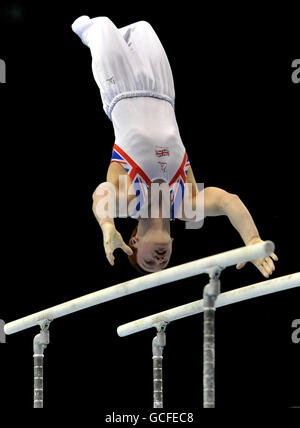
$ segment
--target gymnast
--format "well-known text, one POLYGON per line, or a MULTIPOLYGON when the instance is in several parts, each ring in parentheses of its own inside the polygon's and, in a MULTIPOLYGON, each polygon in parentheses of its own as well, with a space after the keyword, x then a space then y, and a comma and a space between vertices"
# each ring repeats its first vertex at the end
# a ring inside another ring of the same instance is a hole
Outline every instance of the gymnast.
MULTIPOLYGON (((203 217, 226 215, 247 246, 262 242, 255 224, 248 210, 238 196, 216 187, 208 187, 199 192, 187 153, 181 139, 174 111, 175 95, 173 76, 166 53, 158 37, 150 24, 144 20, 118 29, 108 17, 98 17, 91 19, 87 16, 81 16, 72 23, 72 29, 91 50, 93 76, 99 88, 104 111, 112 122, 115 136, 115 143, 112 149, 112 157, 107 173, 106 181, 99 185, 93 194, 93 211, 103 233, 103 240, 106 256, 111 266, 115 263, 114 251, 119 248, 123 250, 136 270, 142 274, 159 271, 167 267, 171 256, 173 239, 170 235, 170 221, 177 219, 191 222, 191 218, 185 217, 184 203, 188 200, 194 210, 201 205, 203 209, 203 217), (124 197, 128 207, 133 201, 138 201, 128 216, 136 219, 138 222, 127 245, 116 228, 114 219, 119 213, 117 205, 115 216, 101 215, 98 208, 103 198, 116 198, 116 206, 120 194, 124 197), (167 185, 169 190, 169 216, 163 215, 162 206, 164 202, 160 196, 158 215, 154 216, 148 215, 152 204, 151 192, 154 184, 167 185), (120 186, 120 176, 125 180, 125 186, 120 186), (191 191, 185 191, 188 183, 191 191), (113 185, 116 192, 110 190, 113 185)), ((252 262, 267 279, 275 269, 273 261, 277 261, 278 257, 274 253, 270 256, 252 262)), ((244 263, 236 266, 238 270, 243 267, 244 263)))

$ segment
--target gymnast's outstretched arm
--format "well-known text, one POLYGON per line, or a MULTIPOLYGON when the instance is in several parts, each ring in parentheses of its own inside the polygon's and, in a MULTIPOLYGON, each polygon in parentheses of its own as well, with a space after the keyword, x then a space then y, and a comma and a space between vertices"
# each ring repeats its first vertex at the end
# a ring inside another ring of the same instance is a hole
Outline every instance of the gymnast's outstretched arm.
MULTIPOLYGON (((197 199, 202 200, 204 199, 204 217, 213 216, 219 216, 226 215, 235 229, 237 230, 246 246, 262 242, 258 231, 254 221, 250 213, 242 201, 237 195, 229 193, 222 189, 214 187, 205 188, 202 192, 198 192, 192 169, 190 169, 188 176, 188 181, 193 183, 193 191, 192 196, 193 204, 193 209, 195 209, 197 205, 197 199)), ((274 254, 269 257, 255 260, 252 262, 267 279, 275 269, 273 261, 278 261, 278 257, 274 254)), ((236 266, 238 270, 245 266, 245 262, 236 266)))
POLYGON ((117 231, 113 217, 99 215, 98 209, 100 201, 105 198, 108 204, 116 207, 116 215, 118 210, 119 178, 119 174, 123 172, 119 164, 110 164, 107 174, 107 181, 100 184, 95 191, 93 195, 93 212, 101 228, 103 235, 103 243, 107 259, 112 266, 114 265, 115 258, 113 254, 116 249, 119 248, 123 250, 127 255, 132 255, 132 251, 130 247, 126 245, 119 231, 117 231), (113 186, 114 191, 111 190, 113 186))

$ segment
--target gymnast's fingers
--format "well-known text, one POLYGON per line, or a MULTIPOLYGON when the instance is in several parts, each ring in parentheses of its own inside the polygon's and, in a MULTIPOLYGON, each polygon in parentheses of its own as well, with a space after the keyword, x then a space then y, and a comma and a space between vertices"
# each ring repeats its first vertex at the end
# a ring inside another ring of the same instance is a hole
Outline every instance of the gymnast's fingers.
POLYGON ((275 270, 275 266, 271 258, 269 257, 267 257, 265 261, 269 267, 271 271, 270 273, 273 274, 271 273, 275 270))
POLYGON ((264 259, 257 259, 252 262, 263 275, 265 278, 269 278, 269 274, 264 263, 264 259))
POLYGON ((274 253, 272 253, 270 257, 275 261, 278 261, 279 260, 276 254, 274 253))
POLYGON ((133 253, 132 249, 123 242, 122 246, 121 247, 121 248, 126 254, 130 256, 131 255, 133 255, 133 253))
POLYGON ((271 275, 273 271, 272 267, 269 264, 267 259, 265 259, 263 263, 263 266, 268 275, 271 275))
POLYGON ((269 278, 269 274, 266 269, 264 265, 259 265, 258 268, 265 278, 269 278))
POLYGON ((113 267, 114 265, 115 257, 113 255, 113 251, 110 249, 106 249, 106 256, 109 262, 113 267))
POLYGON ((236 265, 236 269, 240 270, 241 269, 247 264, 245 263, 240 263, 236 265))

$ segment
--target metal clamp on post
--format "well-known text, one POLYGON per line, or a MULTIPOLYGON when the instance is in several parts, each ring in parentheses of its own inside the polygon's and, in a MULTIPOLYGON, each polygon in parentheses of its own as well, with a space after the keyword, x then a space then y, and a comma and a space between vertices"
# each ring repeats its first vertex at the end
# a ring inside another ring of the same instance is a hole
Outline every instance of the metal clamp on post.
POLYGON ((220 293, 220 275, 223 269, 219 267, 215 267, 210 273, 210 282, 204 287, 203 296, 204 322, 203 320, 203 408, 215 408, 215 309, 216 311, 215 303, 217 298, 220 293))
POLYGON ((41 328, 41 332, 34 337, 33 345, 34 373, 34 399, 33 408, 43 408, 43 366, 44 350, 50 342, 49 333, 50 320, 43 320, 39 322, 41 328))
POLYGON ((163 408, 163 368, 162 364, 163 358, 163 351, 166 344, 166 335, 165 331, 168 323, 163 322, 156 325, 157 330, 157 334, 154 338, 152 342, 153 366, 153 408, 163 408))
POLYGON ((221 291, 220 282, 220 276, 223 268, 217 267, 213 268, 209 274, 210 280, 208 284, 204 287, 203 293, 203 297, 204 309, 207 308, 211 308, 215 310, 215 302, 217 298, 221 291))

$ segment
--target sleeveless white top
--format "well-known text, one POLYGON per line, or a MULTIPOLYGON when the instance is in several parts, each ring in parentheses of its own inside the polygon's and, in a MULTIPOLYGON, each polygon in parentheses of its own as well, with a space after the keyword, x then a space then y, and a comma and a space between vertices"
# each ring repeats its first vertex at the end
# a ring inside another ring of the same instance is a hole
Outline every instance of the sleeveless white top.
POLYGON ((137 218, 146 199, 149 187, 154 180, 162 180, 169 184, 171 200, 171 219, 175 220, 177 210, 181 204, 184 193, 184 185, 190 164, 186 151, 181 139, 173 106, 167 101, 156 98, 139 96, 120 100, 113 109, 112 118, 116 141, 113 150, 111 162, 118 162, 124 167, 135 187, 138 202, 135 213, 131 217, 137 218))

